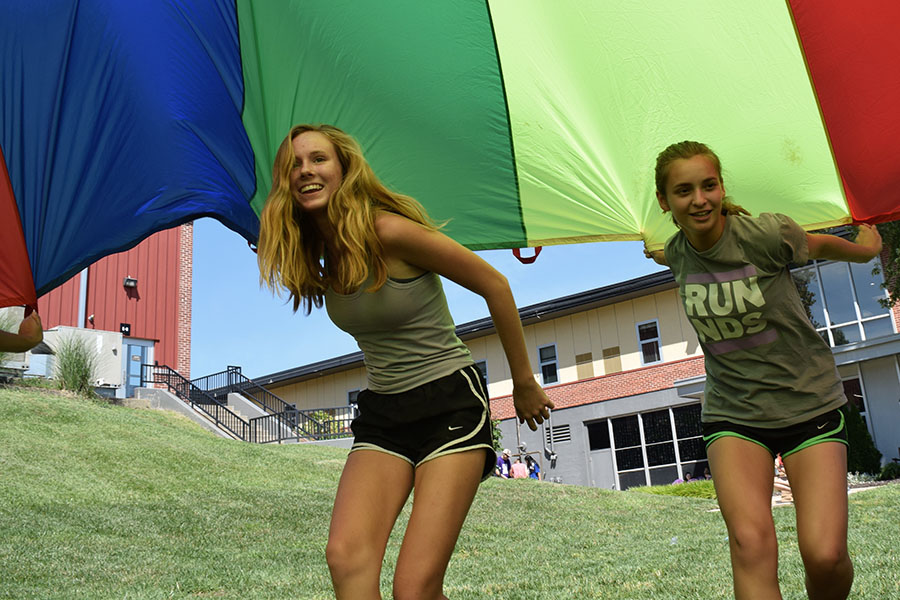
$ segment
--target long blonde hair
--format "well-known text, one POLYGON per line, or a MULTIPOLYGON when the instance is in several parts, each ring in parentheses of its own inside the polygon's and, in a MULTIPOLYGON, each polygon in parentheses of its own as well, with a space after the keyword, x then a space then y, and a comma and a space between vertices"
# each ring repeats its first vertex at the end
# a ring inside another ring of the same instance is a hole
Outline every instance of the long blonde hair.
POLYGON ((379 210, 397 213, 433 230, 437 228, 422 206, 413 198, 390 191, 381 183, 366 160, 358 143, 354 138, 334 126, 301 124, 293 127, 278 148, 273 167, 273 183, 261 214, 258 253, 260 281, 274 291, 287 290, 293 302, 293 311, 297 311, 302 300, 307 315, 313 306, 321 307, 327 287, 336 283, 340 290, 356 290, 365 282, 371 269, 374 278, 370 291, 379 289, 387 279, 387 269, 381 245, 375 232, 375 218, 379 210), (334 230, 338 257, 326 257, 324 239, 310 216, 306 215, 294 201, 290 185, 290 178, 295 159, 292 143, 297 136, 308 131, 320 132, 332 142, 341 165, 343 176, 341 184, 328 201, 327 216, 334 230))
MULTIPOLYGON (((655 183, 657 192, 664 198, 666 197, 666 187, 671 164, 678 159, 688 159, 700 155, 709 158, 716 169, 720 182, 724 185, 721 162, 718 156, 705 144, 694 141, 682 141, 669 146, 658 154, 655 169, 655 183)), ((741 206, 734 203, 730 197, 726 195, 722 202, 722 215, 736 215, 741 214, 750 216, 750 212, 741 206)))

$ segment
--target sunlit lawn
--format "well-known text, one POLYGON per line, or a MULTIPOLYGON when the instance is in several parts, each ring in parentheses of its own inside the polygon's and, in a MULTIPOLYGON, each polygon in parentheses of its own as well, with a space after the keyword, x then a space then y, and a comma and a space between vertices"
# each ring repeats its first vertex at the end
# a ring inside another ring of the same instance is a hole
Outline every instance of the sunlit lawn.
MULTIPOLYGON (((244 444, 216 438, 174 413, 123 408, 42 391, 0 389, 0 598, 147 598, 331 598, 324 548, 332 499, 346 451, 313 446, 244 444)), ((524 480, 492 480, 483 484, 461 536, 447 576, 446 591, 452 600, 490 598, 513 600, 601 598, 640 599, 703 599, 732 597, 725 528, 712 500, 602 490, 524 480)), ((892 485, 851 495, 851 547, 857 575, 852 598, 878 600, 900 598, 900 486, 892 485)), ((791 506, 774 510, 781 551, 781 576, 786 599, 805 598, 791 506)), ((390 575, 401 538, 395 533, 388 548, 383 584, 384 597, 390 597, 390 575)), ((408 506, 397 529, 401 530, 408 515, 408 506)))

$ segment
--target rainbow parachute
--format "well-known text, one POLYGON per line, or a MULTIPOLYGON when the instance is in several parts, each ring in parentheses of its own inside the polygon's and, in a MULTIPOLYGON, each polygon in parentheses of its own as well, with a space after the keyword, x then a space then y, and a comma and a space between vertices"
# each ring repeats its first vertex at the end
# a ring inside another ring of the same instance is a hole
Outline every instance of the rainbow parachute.
POLYGON ((900 214, 900 9, 896 0, 849 3, 842 0, 713 0, 590 2, 583 0, 306 1, 296 0, 33 0, 6 3, 0 29, 0 151, 0 305, 27 304, 100 257, 132 246, 151 233, 202 216, 212 216, 253 242, 276 147, 293 123, 333 122, 359 139, 379 176, 391 187, 420 199, 436 219, 451 219, 446 232, 473 249, 643 238, 658 247, 673 230, 653 198, 652 168, 656 153, 669 143, 691 138, 706 142, 722 156, 728 193, 753 212, 783 211, 810 228, 842 223, 886 221, 900 214))

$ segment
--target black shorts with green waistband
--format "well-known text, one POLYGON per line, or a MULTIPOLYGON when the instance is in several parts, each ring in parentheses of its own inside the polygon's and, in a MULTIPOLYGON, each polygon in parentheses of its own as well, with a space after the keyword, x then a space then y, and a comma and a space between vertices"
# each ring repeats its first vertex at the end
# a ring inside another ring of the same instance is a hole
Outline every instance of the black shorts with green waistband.
POLYGON ((746 426, 724 421, 717 421, 702 424, 702 433, 707 450, 713 442, 723 437, 738 437, 759 444, 768 450, 774 457, 780 453, 782 458, 816 444, 826 442, 839 442, 849 446, 846 423, 847 405, 825 413, 807 421, 786 427, 772 429, 746 426))
POLYGON ((474 364, 450 374, 401 393, 387 394, 364 390, 358 396, 359 416, 350 424, 355 438, 351 451, 376 450, 402 458, 415 467, 439 457, 454 453, 483 448, 486 452, 483 477, 489 476, 493 471, 496 461, 492 440, 489 405, 484 377, 474 364))

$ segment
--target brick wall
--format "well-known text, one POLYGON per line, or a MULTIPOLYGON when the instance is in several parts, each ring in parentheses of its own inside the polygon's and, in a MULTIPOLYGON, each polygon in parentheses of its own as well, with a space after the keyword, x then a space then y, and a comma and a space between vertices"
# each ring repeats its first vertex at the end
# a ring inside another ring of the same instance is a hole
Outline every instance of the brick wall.
POLYGON ((192 279, 192 245, 193 223, 186 223, 180 227, 178 270, 177 349, 176 370, 185 377, 190 378, 191 348, 192 279))
MULTIPOLYGON (((674 381, 705 375, 703 356, 697 356, 680 360, 592 378, 569 383, 546 387, 545 391, 558 409, 583 405, 606 400, 646 393, 674 387, 674 381)), ((491 399, 492 419, 504 419, 513 418, 515 414, 511 395, 491 399)))

